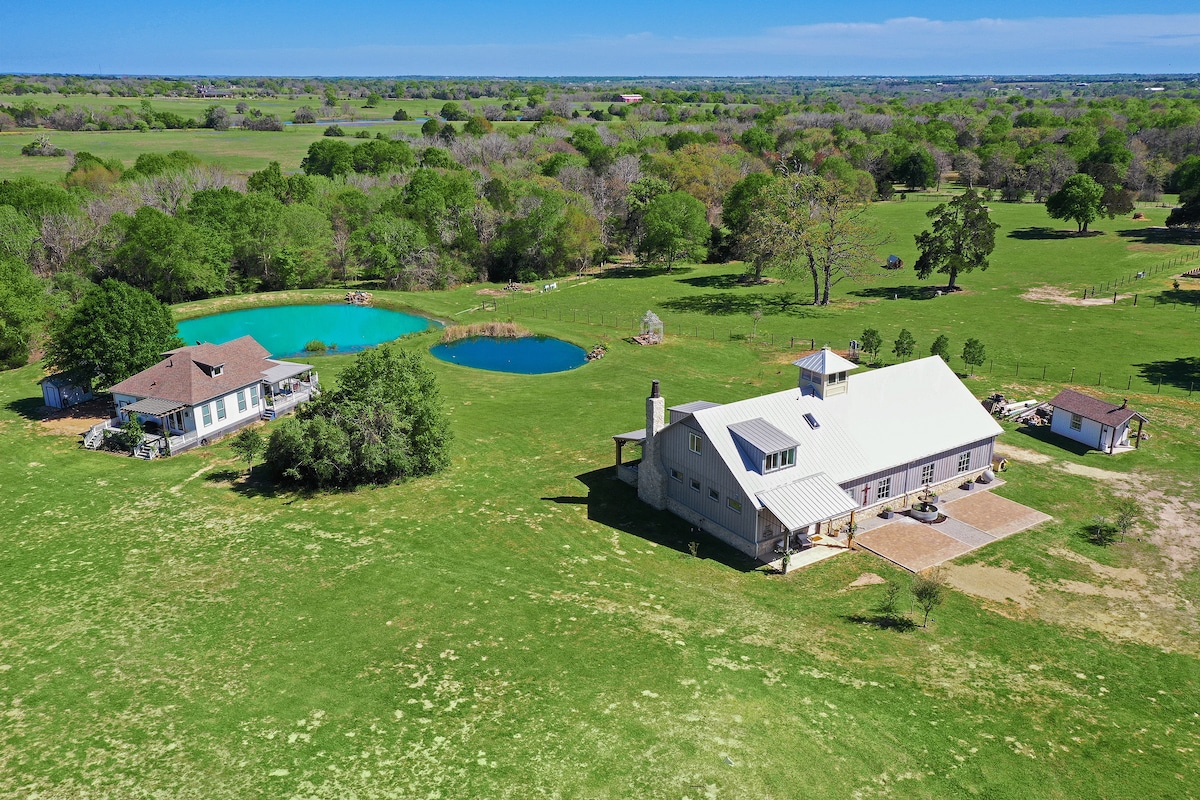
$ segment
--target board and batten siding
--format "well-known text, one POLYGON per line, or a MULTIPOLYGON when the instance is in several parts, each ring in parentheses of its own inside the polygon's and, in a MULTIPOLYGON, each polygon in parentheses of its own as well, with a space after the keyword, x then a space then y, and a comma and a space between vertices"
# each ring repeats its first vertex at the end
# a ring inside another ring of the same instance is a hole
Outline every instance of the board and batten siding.
POLYGON ((1114 432, 1117 436, 1120 443, 1124 430, 1129 427, 1127 423, 1115 429, 1111 426, 1105 425, 1097 421, 1081 417, 1081 430, 1073 430, 1070 426, 1072 413, 1065 409, 1055 408, 1051 420, 1051 431, 1072 440, 1078 441, 1094 449, 1107 450, 1111 445, 1114 432))
POLYGON ((953 449, 922 459, 839 484, 862 506, 885 505, 895 498, 920 491, 926 484, 935 486, 961 477, 972 476, 991 466, 995 439, 990 437, 971 444, 953 449), (887 499, 876 499, 877 484, 885 478, 891 478, 891 490, 887 499), (960 455, 969 451, 971 455, 969 469, 960 472, 958 468, 960 455), (928 481, 921 481, 923 467, 933 464, 933 478, 928 481), (864 500, 864 488, 868 492, 864 500))
POLYGON ((750 542, 756 541, 757 513, 751 498, 745 496, 737 482, 710 442, 696 426, 688 425, 688 419, 669 426, 660 433, 660 454, 662 466, 666 473, 668 497, 750 542), (689 433, 700 434, 703 440, 700 454, 693 453, 689 447, 689 433), (730 508, 727 501, 731 497, 743 505, 740 513, 730 508), (699 493, 691 488, 692 479, 700 482, 699 493), (719 495, 717 500, 710 499, 710 490, 716 490, 719 495), (681 474, 681 481, 673 476, 673 469, 681 474))

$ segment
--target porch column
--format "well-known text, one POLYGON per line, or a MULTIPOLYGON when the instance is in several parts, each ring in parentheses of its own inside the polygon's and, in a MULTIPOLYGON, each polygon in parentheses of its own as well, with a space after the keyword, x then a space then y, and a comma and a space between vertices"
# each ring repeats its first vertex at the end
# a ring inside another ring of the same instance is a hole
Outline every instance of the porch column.
POLYGON ((617 477, 620 477, 620 468, 622 464, 622 459, 623 443, 620 439, 615 440, 615 473, 617 477))
POLYGON ((1139 449, 1142 436, 1143 419, 1139 418, 1138 423, 1138 428, 1136 437, 1135 442, 1135 449, 1139 449))

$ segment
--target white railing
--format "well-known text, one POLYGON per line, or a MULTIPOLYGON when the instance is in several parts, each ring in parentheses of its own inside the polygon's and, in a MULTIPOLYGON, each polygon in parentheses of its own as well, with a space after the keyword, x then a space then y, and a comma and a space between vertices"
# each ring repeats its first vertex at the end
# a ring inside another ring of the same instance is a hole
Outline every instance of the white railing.
POLYGON ((86 448, 91 449, 96 449, 102 443, 104 436, 104 431, 119 428, 121 421, 119 417, 113 417, 101 423, 91 426, 88 431, 84 434, 83 443, 86 448))

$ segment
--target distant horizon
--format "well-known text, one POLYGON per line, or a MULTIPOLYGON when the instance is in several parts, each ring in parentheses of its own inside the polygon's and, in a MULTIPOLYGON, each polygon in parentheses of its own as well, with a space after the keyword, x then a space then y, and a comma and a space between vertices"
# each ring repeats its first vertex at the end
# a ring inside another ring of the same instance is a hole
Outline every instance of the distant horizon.
POLYGON ((519 81, 616 82, 683 80, 762 80, 766 81, 881 80, 925 81, 932 80, 975 81, 1037 81, 1091 79, 1098 82, 1114 82, 1145 79, 1186 80, 1200 83, 1200 72, 1046 73, 975 74, 959 73, 923 74, 869 74, 859 73, 808 75, 711 74, 615 75, 554 74, 524 75, 469 74, 303 74, 281 73, 202 73, 164 72, 128 73, 0 71, 0 74, 18 77, 76 77, 90 79, 155 79, 164 80, 219 79, 226 80, 239 79, 350 80, 464 80, 469 79, 519 81))
POLYGON ((1009 0, 1000 16, 987 17, 948 0, 912 0, 897 18, 894 4, 876 0, 829 6, 782 8, 767 0, 743 0, 735 9, 717 0, 668 0, 655 4, 610 0, 603 5, 526 0, 504 5, 476 0, 450 0, 440 5, 347 0, 333 12, 314 0, 261 0, 252 4, 210 0, 167 6, 136 0, 114 3, 61 0, 52 26, 36 15, 9 14, 0 27, 0 70, 13 74, 51 74, 239 76, 416 76, 565 77, 790 76, 837 77, 874 76, 1186 75, 1200 71, 1200 13, 1133 12, 1119 0, 1092 0, 1082 12, 1079 4, 1052 0, 1009 0))

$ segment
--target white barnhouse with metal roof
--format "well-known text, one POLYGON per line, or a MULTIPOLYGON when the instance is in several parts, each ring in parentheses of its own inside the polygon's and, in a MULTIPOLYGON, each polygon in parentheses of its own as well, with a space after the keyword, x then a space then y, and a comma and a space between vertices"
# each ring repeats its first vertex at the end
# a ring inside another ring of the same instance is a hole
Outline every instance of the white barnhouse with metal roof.
POLYGON ((722 405, 703 401, 670 407, 670 420, 656 380, 646 404, 646 429, 617 435, 617 474, 623 480, 637 486, 640 499, 656 508, 669 510, 751 556, 770 561, 786 535, 809 536, 842 524, 853 512, 890 505, 899 508, 921 491, 964 482, 991 467, 995 438, 1003 431, 939 356, 935 356, 849 376, 857 366, 826 348, 793 363, 800 369, 798 388, 722 405), (641 463, 621 463, 622 446, 629 443, 642 444, 641 463))

